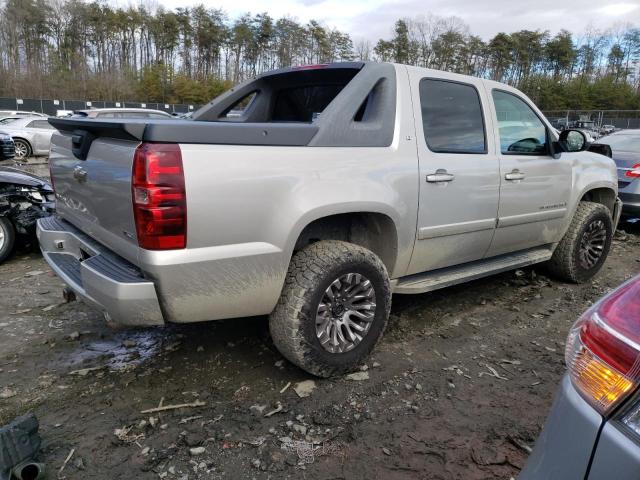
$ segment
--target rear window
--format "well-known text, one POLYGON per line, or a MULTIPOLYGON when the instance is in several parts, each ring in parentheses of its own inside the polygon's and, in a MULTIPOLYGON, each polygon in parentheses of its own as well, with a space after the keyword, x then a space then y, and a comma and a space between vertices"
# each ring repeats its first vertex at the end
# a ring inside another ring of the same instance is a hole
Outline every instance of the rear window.
POLYGON ((313 122, 346 85, 340 84, 338 85, 316 85, 285 89, 278 92, 272 116, 272 121, 293 122, 313 122))
POLYGON ((27 125, 27 128, 52 129, 54 129, 54 127, 47 122, 49 121, 43 120, 36 120, 38 121, 33 121, 27 125))
POLYGON ((194 121, 217 121, 259 123, 278 122, 313 123, 360 71, 361 63, 353 67, 327 68, 321 66, 294 68, 267 74, 254 80, 230 95, 222 98, 219 102, 213 101, 210 107, 203 109, 194 115, 194 121))

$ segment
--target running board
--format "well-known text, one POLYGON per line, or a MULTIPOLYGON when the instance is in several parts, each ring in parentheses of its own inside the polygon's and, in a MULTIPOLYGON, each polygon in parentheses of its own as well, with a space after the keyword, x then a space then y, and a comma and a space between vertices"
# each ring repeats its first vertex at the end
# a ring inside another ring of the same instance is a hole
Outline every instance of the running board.
POLYGON ((416 294, 423 293, 481 278, 491 275, 549 260, 553 253, 551 246, 531 249, 511 254, 503 255, 455 266, 409 276, 398 279, 393 288, 393 293, 402 294, 416 294))

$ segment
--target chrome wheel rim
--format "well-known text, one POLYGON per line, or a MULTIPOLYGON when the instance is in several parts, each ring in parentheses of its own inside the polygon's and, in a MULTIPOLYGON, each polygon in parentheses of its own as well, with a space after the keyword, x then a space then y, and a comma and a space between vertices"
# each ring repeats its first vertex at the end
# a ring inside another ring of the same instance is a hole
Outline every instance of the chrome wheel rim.
POLYGON ((0 228, 0 251, 4 248, 5 242, 5 232, 3 227, 1 225, 0 228))
POLYGON ((579 254, 580 262, 581 266, 586 269, 591 269, 596 265, 603 255, 607 238, 607 232, 605 224, 602 220, 597 220, 590 223, 581 238, 579 254))
POLYGON ((27 146, 23 142, 17 141, 18 142, 14 142, 15 152, 15 154, 16 158, 21 159, 25 158, 27 156, 28 150, 27 146))
POLYGON ((372 282, 360 273, 349 273, 341 276, 329 285, 325 291, 317 309, 316 320, 316 332, 318 340, 324 349, 331 353, 343 353, 354 349, 364 338, 368 333, 375 317, 376 305, 375 291, 372 282))

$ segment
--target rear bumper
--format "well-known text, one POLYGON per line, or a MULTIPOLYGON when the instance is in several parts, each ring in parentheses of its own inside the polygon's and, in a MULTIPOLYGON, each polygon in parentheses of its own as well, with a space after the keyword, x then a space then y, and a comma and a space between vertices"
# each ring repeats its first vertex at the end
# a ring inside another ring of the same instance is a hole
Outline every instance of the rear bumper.
POLYGON ((598 438, 598 433, 603 420, 601 416, 586 402, 582 398, 571 384, 570 380, 566 375, 562 381, 561 385, 542 432, 536 443, 534 450, 518 478, 522 480, 559 480, 584 479, 587 473, 590 459, 598 438))
POLYGON ((107 313, 110 318, 117 323, 134 326, 164 325, 164 320, 156 292, 155 284, 143 276, 140 270, 94 241, 67 222, 53 216, 38 220, 37 235, 44 258, 54 271, 75 293, 89 303, 107 313))
POLYGON ((623 180, 619 180, 619 197, 623 204, 622 211, 623 215, 640 215, 640 180, 637 179, 629 182, 623 180))
POLYGON ((640 215, 640 193, 625 193, 621 192, 620 196, 623 203, 622 212, 625 215, 640 215))

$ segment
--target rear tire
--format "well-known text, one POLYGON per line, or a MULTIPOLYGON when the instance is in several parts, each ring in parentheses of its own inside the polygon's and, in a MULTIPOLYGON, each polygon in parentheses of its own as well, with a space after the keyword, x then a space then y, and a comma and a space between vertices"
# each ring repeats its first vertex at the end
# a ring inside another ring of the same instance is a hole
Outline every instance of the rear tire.
POLYGON ((32 149, 30 145, 26 140, 20 139, 14 139, 15 151, 15 160, 22 160, 26 159, 30 157, 32 153, 32 149))
POLYGON ((569 227, 563 238, 557 247, 548 265, 551 273, 563 280, 574 283, 581 283, 590 279, 599 271, 607 257, 609 252, 613 235, 613 224, 609 209, 601 204, 590 202, 580 202, 569 227))
POLYGON ((13 251, 14 246, 15 242, 15 229, 13 225, 9 219, 5 217, 0 217, 0 263, 2 263, 10 256, 13 251))
POLYGON ((270 318, 269 327, 275 346, 287 359, 307 372, 320 377, 328 377, 352 370, 364 361, 382 335, 387 325, 391 303, 391 290, 386 267, 374 253, 362 247, 342 241, 319 241, 296 253, 292 259, 280 299, 270 318))

